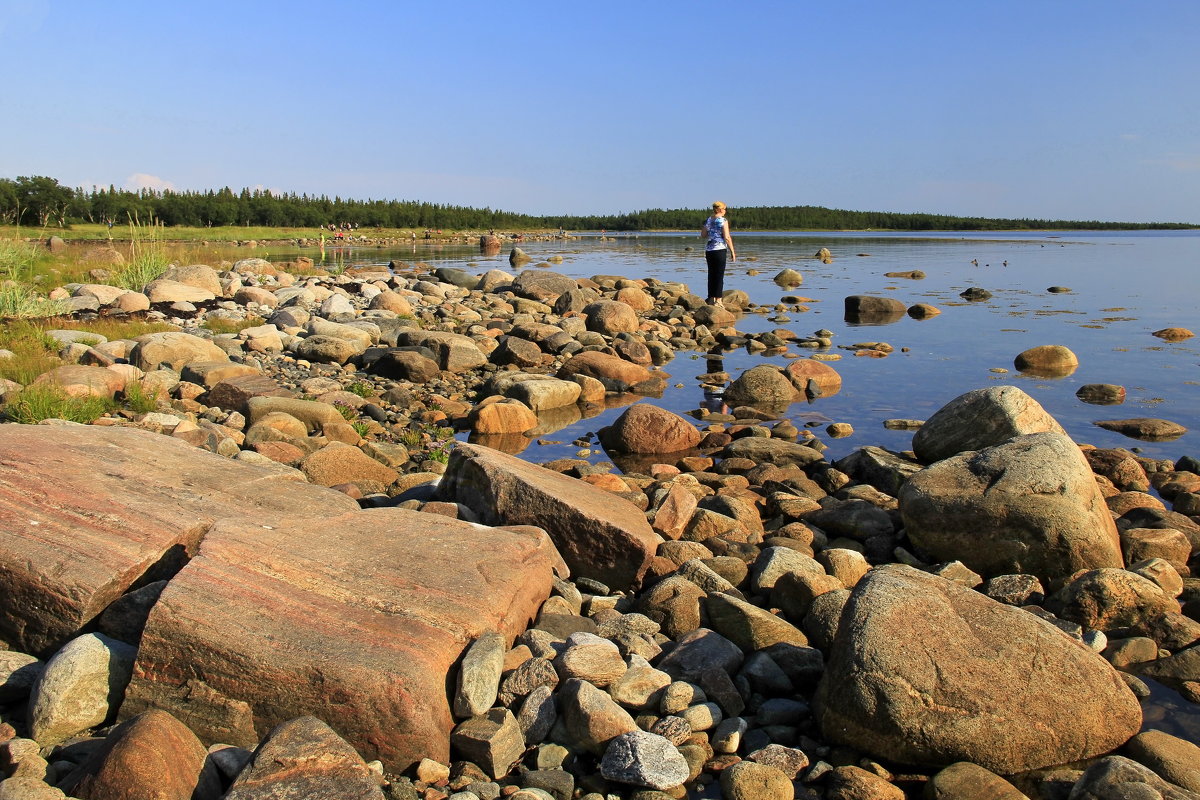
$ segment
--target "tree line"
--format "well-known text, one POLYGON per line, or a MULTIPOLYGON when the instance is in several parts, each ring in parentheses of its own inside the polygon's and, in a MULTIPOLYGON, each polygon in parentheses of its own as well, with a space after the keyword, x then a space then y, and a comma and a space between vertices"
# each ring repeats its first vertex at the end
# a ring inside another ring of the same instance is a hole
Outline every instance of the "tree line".
MULTIPOLYGON (((276 193, 263 189, 184 191, 143 189, 135 191, 113 187, 70 188, 47 176, 22 176, 15 179, 0 178, 0 222, 34 227, 68 227, 72 222, 119 225, 135 221, 194 227, 244 226, 314 228, 350 223, 368 228, 480 230, 541 229, 636 231, 698 229, 709 213, 707 209, 650 209, 612 215, 568 215, 536 216, 507 211, 403 200, 360 200, 292 193, 276 193)), ((912 231, 955 230, 971 231, 1052 229, 1182 229, 1200 227, 1184 223, 1145 223, 964 217, 937 214, 854 211, 805 205, 744 207, 730 210, 738 230, 889 230, 912 231)))

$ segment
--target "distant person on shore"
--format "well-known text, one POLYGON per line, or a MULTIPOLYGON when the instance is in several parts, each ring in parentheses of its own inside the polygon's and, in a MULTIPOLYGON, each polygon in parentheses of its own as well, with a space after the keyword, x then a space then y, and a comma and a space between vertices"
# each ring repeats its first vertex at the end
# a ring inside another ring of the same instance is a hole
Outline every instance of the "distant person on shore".
POLYGON ((708 273, 707 290, 707 304, 720 305, 723 292, 724 276, 727 259, 736 261, 736 256, 728 222, 725 218, 727 204, 717 201, 712 204, 713 214, 706 221, 700 232, 701 237, 706 239, 705 252, 708 273))

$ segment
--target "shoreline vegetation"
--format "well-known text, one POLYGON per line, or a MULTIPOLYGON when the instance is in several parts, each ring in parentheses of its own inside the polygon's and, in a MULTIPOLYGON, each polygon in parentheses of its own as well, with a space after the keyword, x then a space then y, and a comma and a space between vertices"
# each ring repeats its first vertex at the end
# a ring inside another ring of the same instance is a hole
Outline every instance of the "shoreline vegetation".
MULTIPOLYGON (((255 228, 311 230, 332 228, 356 235, 392 230, 409 232, 442 231, 594 231, 625 232, 691 230, 708 214, 706 209, 652 209, 601 215, 533 215, 510 211, 403 200, 365 200, 278 192, 262 189, 188 191, 124 190, 113 187, 70 188, 47 176, 22 176, 15 179, 0 178, 0 226, 69 230, 78 225, 93 225, 110 232, 129 224, 150 221, 169 230, 195 228, 210 232, 204 238, 226 238, 220 232, 255 228)), ((1179 222, 1122 222, 971 217, 943 214, 845 210, 809 205, 789 206, 744 206, 736 208, 738 228, 741 232, 801 230, 828 231, 872 230, 895 231, 1149 230, 1196 229, 1200 224, 1179 222)))

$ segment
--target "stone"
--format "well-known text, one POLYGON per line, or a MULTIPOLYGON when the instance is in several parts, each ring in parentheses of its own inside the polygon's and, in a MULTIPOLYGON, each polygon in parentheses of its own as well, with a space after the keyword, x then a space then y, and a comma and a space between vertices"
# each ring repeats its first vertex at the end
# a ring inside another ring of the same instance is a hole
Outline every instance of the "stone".
POLYGON ((703 628, 698 628, 678 637, 675 648, 659 661, 658 668, 679 680, 699 680, 709 669, 722 669, 730 674, 736 674, 744 660, 744 653, 739 646, 714 630, 703 628))
POLYGON ((100 632, 117 640, 136 645, 140 640, 141 634, 150 611, 156 602, 166 584, 166 580, 155 581, 128 592, 109 605, 99 618, 97 625, 100 632))
POLYGON ((143 371, 150 372, 164 366, 176 371, 180 370, 187 364, 198 361, 229 361, 228 354, 210 341, 190 334, 174 331, 146 334, 135 338, 136 345, 130 354, 129 361, 143 371))
POLYGON ((314 334, 298 340, 292 346, 291 351, 296 357, 310 361, 322 363, 344 364, 365 352, 366 347, 352 340, 334 336, 318 334, 314 334))
POLYGON ((441 372, 438 362, 414 350, 393 350, 388 351, 370 365, 369 371, 382 377, 422 384, 427 383, 437 378, 441 372))
POLYGON ((719 454, 722 459, 747 459, 758 464, 766 463, 781 466, 793 465, 803 467, 824 459, 821 452, 815 448, 800 444, 779 439, 756 436, 749 436, 736 439, 725 447, 719 454))
POLYGON ((462 503, 476 513, 484 524, 534 525, 547 531, 575 577, 590 577, 617 589, 639 585, 661 540, 638 508, 584 482, 529 463, 515 457, 484 447, 460 443, 453 451, 438 490, 442 499, 462 503))
POLYGON ((963 761, 952 764, 941 770, 930 779, 924 794, 926 800, 1031 800, 1027 796, 1003 778, 990 771, 970 762, 963 761))
POLYGON ((1200 683, 1200 645, 1194 645, 1164 658, 1159 658, 1148 663, 1140 663, 1133 667, 1137 674, 1148 677, 1178 690, 1184 688, 1185 684, 1200 683))
POLYGON ((838 393, 842 387, 842 379, 840 375, 833 367, 826 363, 811 359, 795 359, 785 369, 785 373, 799 392, 812 397, 829 397, 838 393))
POLYGON ((536 412, 571 406, 581 399, 582 386, 574 381, 560 380, 548 377, 543 380, 530 380, 517 382, 507 391, 508 396, 524 403, 536 412))
POLYGON ((1182 425, 1168 420, 1155 418, 1131 418, 1115 420, 1104 420, 1093 422, 1097 426, 1139 440, 1157 442, 1172 441, 1181 437, 1188 429, 1182 425))
POLYGON ((749 754, 748 760, 776 768, 783 772, 791 780, 796 780, 802 771, 809 766, 809 758, 804 752, 798 749, 777 744, 770 744, 749 754))
POLYGON ((905 794, 901 789, 879 775, 856 766, 843 766, 832 769, 827 780, 826 800, 904 800, 905 794))
POLYGON ((106 736, 102 744, 61 786, 76 798, 122 798, 138 796, 152 797, 158 800, 189 800, 193 797, 218 797, 223 790, 215 773, 204 771, 207 752, 194 733, 167 712, 151 709, 125 722, 106 736))
POLYGON ((333 442, 308 456, 300 463, 299 467, 313 484, 330 487, 353 482, 368 481, 385 487, 393 483, 400 476, 397 471, 375 460, 356 447, 340 442, 333 442))
POLYGON ((644 394, 653 394, 662 390, 666 382, 664 373, 650 370, 642 366, 636 365, 617 356, 598 351, 584 351, 575 354, 564 362, 556 374, 559 379, 572 380, 577 376, 586 376, 600 381, 609 392, 632 392, 644 394))
POLYGON ((210 266, 199 264, 192 265, 174 266, 169 267, 159 276, 160 280, 172 281, 205 290, 215 297, 224 294, 220 278, 216 270, 210 266))
POLYGON ((682 576, 673 575, 655 584, 642 594, 639 599, 640 608, 645 615, 661 624, 663 633, 674 639, 697 629, 700 625, 700 600, 706 592, 694 582, 682 576))
POLYGON ((670 454, 692 449, 699 445, 702 435, 688 420, 670 411, 648 403, 637 403, 627 409, 610 425, 599 432, 600 441, 607 450, 624 453, 670 454))
POLYGON ((63 800, 67 796, 60 790, 47 784, 41 778, 14 776, 0 782, 0 800, 63 800))
POLYGON ((487 363, 487 357, 471 337, 444 331, 431 331, 412 329, 403 329, 396 338, 400 345, 428 347, 434 354, 440 369, 459 374, 478 368, 487 363))
MULTIPOLYGON (((536 271, 528 270, 518 275, 512 284, 513 292, 520 296, 543 302, 550 300, 579 287, 576 280, 562 274, 550 271, 536 271)), ((520 248, 514 248, 515 253, 520 248)))
POLYGON ((214 300, 216 296, 213 292, 176 281, 161 279, 156 279, 146 284, 143 291, 151 303, 166 303, 171 304, 179 302, 198 303, 203 303, 214 300))
POLYGON ((947 458, 912 476, 898 494, 900 510, 910 541, 938 561, 960 561, 985 578, 1023 572, 1051 582, 1081 570, 1123 565, 1116 527, 1084 457, 1065 433, 1038 433, 1018 437, 1000 445, 947 458))
POLYGON ((518 724, 524 733, 526 745, 530 746, 541 742, 548 736, 558 717, 551 686, 539 686, 528 693, 521 703, 517 718, 518 724))
POLYGON ((641 730, 635 730, 615 736, 608 744, 600 764, 600 773, 607 780, 660 790, 664 790, 679 786, 689 777, 689 770, 686 760, 671 742, 661 736, 641 730))
POLYGON ((671 683, 671 677, 666 673, 652 667, 646 659, 636 654, 629 655, 625 672, 608 687, 609 694, 622 706, 638 711, 648 711, 656 706, 661 690, 671 683))
POLYGON ((44 669, 45 664, 34 656, 9 650, 0 650, 0 705, 23 700, 27 697, 44 669))
POLYGON ((769 411, 782 411, 800 396, 792 382, 782 370, 770 365, 759 365, 745 371, 724 390, 723 401, 730 406, 752 406, 769 411))
POLYGON ((929 319, 940 314, 941 310, 935 306, 927 303, 917 303, 908 307, 906 311, 909 317, 918 320, 922 320, 929 319))
POLYGON ((0 425, 0 527, 8 532, 0 541, 0 572, 3 576, 8 601, 0 605, 0 637, 22 652, 48 656, 97 617, 135 583, 167 578, 195 553, 207 529, 218 519, 228 517, 263 519, 301 509, 318 516, 358 509, 356 503, 342 494, 299 484, 275 472, 200 451, 176 439, 132 428, 84 426, 57 427, 0 425))
POLYGON ((627 666, 616 644, 609 640, 589 633, 576 633, 569 636, 565 647, 552 662, 556 671, 562 680, 576 678, 584 680, 597 687, 604 688, 619 680, 626 673, 627 666))
POLYGON ((1069 800, 1183 800, 1196 800, 1198 794, 1169 784, 1149 768, 1122 756, 1108 756, 1090 765, 1076 782, 1069 795, 1069 800))
POLYGON ((826 737, 896 763, 938 767, 968 760, 998 774, 1008 774, 1087 758, 1108 752, 1137 733, 1142 720, 1139 702, 1108 662, 1033 614, 996 602, 970 589, 906 566, 892 565, 874 568, 850 593, 817 694, 817 715, 826 737))
POLYGON ((1067 347, 1060 345, 1045 345, 1027 349, 1014 358, 1014 366, 1020 371, 1041 377, 1061 377, 1073 373, 1079 364, 1078 357, 1067 347))
POLYGON ((344 418, 337 408, 330 404, 317 401, 271 395, 259 395, 248 399, 246 405, 246 416, 251 426, 266 419, 271 414, 282 413, 302 422, 308 433, 319 432, 326 424, 346 422, 344 418))
POLYGON ((84 398, 93 397, 111 399, 125 387, 125 381, 119 373, 113 370, 98 366, 87 366, 79 364, 71 364, 54 368, 40 375, 33 381, 32 386, 53 387, 70 397, 84 398))
POLYGON ((221 380, 202 396, 205 404, 240 413, 244 415, 248 414, 250 399, 258 397, 295 398, 294 392, 281 386, 276 380, 264 375, 246 374, 221 380))
POLYGON ((1065 433, 1061 426, 1038 402, 1016 386, 999 386, 970 391, 952 400, 933 415, 914 433, 912 447, 920 462, 930 464, 970 450, 979 450, 1001 444, 1016 436, 1047 432, 1065 433))
POLYGON ((611 336, 624 332, 632 332, 638 330, 639 322, 637 315, 633 308, 624 303, 611 300, 599 300, 585 306, 582 312, 586 319, 587 330, 611 336))
POLYGON ((572 679, 564 683, 559 692, 558 699, 559 710, 567 730, 575 742, 584 749, 598 755, 606 751, 608 743, 617 736, 639 730, 633 718, 606 693, 587 682, 579 679, 572 679))
POLYGON ((499 778, 508 773, 513 764, 520 760, 525 750, 524 734, 512 713, 507 708, 496 708, 462 722, 451 734, 451 745, 454 751, 480 767, 492 778, 499 778))
POLYGON ((169 583, 148 619, 122 715, 128 717, 148 707, 164 708, 182 720, 203 739, 249 747, 274 726, 300 713, 316 713, 365 755, 399 771, 424 757, 447 761, 452 720, 446 679, 470 642, 491 631, 510 641, 533 620, 562 564, 545 534, 532 528, 498 529, 399 508, 381 508, 313 518, 275 516, 215 523, 195 556, 169 583))
POLYGON ((31 737, 44 747, 50 747, 103 722, 116 712, 130 678, 135 652, 135 647, 100 634, 86 634, 70 641, 49 660, 33 688, 29 698, 28 720, 31 737))
POLYGON ((283 722, 271 730, 222 800, 267 800, 271 798, 304 798, 308 800, 383 800, 384 794, 377 779, 361 756, 329 726, 312 716, 303 716, 283 722))
POLYGON ((1119 404, 1124 402, 1126 395, 1126 389, 1122 386, 1114 384, 1085 384, 1076 391, 1076 395, 1081 401, 1092 404, 1101 405, 1119 404))
POLYGON ((497 698, 506 644, 503 636, 496 632, 488 632, 476 639, 467 650, 459 667, 453 706, 454 715, 461 718, 481 715, 493 706, 497 698))
POLYGON ((906 314, 907 308, 902 302, 894 298, 865 295, 852 295, 844 299, 844 315, 847 322, 853 324, 873 325, 888 324, 899 320, 906 314))
POLYGON ((1161 339, 1172 342, 1181 341, 1191 338, 1196 335, 1191 330, 1181 327, 1168 327, 1154 332, 1151 334, 1161 339))
POLYGON ((473 408, 467 418, 467 424, 475 433, 484 435, 497 434, 519 434, 531 430, 537 426, 538 418, 534 411, 519 400, 504 400, 497 402, 489 402, 473 408))
POLYGON ((1134 760, 1150 768, 1164 780, 1194 792, 1200 792, 1200 746, 1159 730, 1147 730, 1134 736, 1125 746, 1124 752, 1134 760))
POLYGON ((1109 479, 1120 491, 1136 491, 1147 492, 1151 488, 1147 474, 1131 452, 1123 449, 1085 449, 1083 453, 1094 473, 1109 479))
POLYGON ((781 770, 775 767, 750 761, 741 761, 721 771, 720 778, 722 797, 726 800, 792 800, 795 795, 793 786, 787 775, 781 770))
POLYGON ((1073 579, 1046 601, 1046 608, 1059 617, 1076 622, 1090 629, 1109 630, 1114 628, 1135 626, 1149 618, 1164 613, 1177 611, 1177 604, 1155 583, 1140 575, 1118 568, 1087 570, 1073 579))

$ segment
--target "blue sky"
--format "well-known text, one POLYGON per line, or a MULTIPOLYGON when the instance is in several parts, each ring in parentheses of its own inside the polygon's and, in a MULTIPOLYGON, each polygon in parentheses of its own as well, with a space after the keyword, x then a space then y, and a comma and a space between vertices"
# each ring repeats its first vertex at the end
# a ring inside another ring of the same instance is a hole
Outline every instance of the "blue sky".
POLYGON ((6 118, 0 129, 0 176, 47 174, 69 185, 149 186, 200 189, 244 186, 360 198, 396 198, 554 214, 613 213, 648 208, 703 207, 718 198, 737 206, 810 204, 853 209, 986 216, 1200 222, 1199 4, 1193 0, 1039 0, 1035 2, 757 2, 714 4, 671 2, 227 2, 183 3, 68 0, 0 0, 0 75, 4 75, 6 118))

